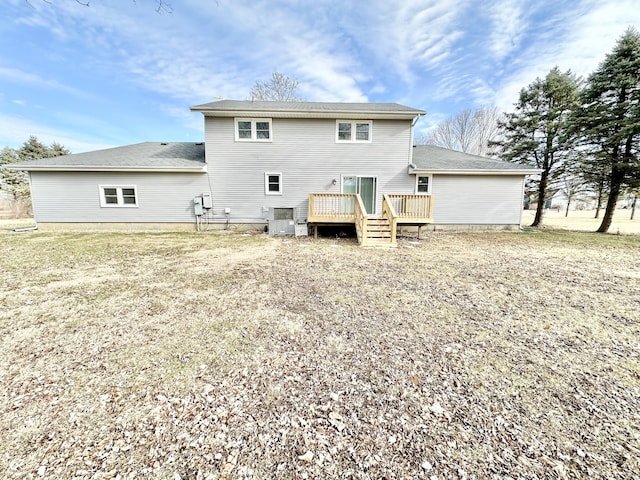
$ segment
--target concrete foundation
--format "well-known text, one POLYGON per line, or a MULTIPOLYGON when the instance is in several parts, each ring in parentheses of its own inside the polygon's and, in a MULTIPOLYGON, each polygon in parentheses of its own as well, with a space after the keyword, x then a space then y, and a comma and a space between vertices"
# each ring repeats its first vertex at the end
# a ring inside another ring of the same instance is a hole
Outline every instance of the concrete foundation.
MULTIPOLYGON (((66 223, 42 222, 37 224, 38 231, 45 232, 124 232, 131 233, 154 232, 196 232, 196 227, 195 223, 117 223, 113 222, 105 223, 66 223)), ((266 224, 231 224, 217 223, 215 224, 207 224, 201 225, 201 233, 207 232, 224 231, 246 232, 251 231, 263 232, 266 224)))

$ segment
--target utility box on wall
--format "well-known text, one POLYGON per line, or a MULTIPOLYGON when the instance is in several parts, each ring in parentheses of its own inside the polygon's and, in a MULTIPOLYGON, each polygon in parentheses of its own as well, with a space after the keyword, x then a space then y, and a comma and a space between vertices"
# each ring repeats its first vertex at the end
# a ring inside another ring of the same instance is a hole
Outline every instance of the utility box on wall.
POLYGON ((210 209, 213 207, 211 193, 209 192, 203 192, 202 195, 202 206, 206 209, 210 209))
POLYGON ((269 224, 269 235, 295 235, 296 231, 295 226, 295 208, 270 208, 268 220, 269 224))

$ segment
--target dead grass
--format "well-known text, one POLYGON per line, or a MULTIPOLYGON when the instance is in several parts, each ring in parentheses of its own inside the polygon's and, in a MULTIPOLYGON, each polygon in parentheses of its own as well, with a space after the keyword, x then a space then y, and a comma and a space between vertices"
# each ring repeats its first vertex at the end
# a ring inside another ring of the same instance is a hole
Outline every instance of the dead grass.
POLYGON ((186 478, 633 478, 640 469, 640 237, 544 230, 531 233, 491 234, 429 234, 425 240, 403 239, 398 250, 365 250, 350 240, 269 239, 263 236, 175 234, 39 234, 1 235, 0 328, 2 343, 0 369, 0 478, 186 478))
POLYGON ((13 219, 0 219, 0 233, 4 232, 8 232, 18 228, 29 228, 35 226, 35 222, 33 218, 17 218, 13 219))
MULTIPOLYGON (((549 228, 596 232, 600 225, 605 211, 601 210, 599 219, 594 218, 595 214, 595 210, 570 210, 567 218, 564 211, 549 210, 544 213, 543 221, 544 225, 549 228)), ((634 221, 630 219, 631 209, 619 209, 615 211, 612 223, 609 230, 610 234, 640 234, 640 206, 636 212, 634 221)), ((530 225, 533 221, 536 212, 532 210, 525 210, 523 213, 522 225, 530 225)))

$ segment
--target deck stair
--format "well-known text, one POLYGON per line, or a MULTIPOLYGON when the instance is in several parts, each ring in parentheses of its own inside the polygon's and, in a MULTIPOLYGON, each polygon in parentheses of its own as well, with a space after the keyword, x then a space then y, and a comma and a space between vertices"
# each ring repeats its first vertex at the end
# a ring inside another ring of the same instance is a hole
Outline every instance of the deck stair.
POLYGON ((392 231, 389 219, 382 217, 369 217, 367 219, 362 241, 363 246, 378 247, 396 247, 397 245, 395 238, 392 238, 392 231))
POLYGON ((399 225, 410 225, 419 227, 433 223, 433 200, 431 195, 425 194, 384 194, 381 212, 377 215, 368 215, 360 194, 332 193, 310 193, 307 222, 314 227, 316 237, 318 225, 347 224, 354 224, 359 244, 364 247, 397 247, 397 231, 399 225))

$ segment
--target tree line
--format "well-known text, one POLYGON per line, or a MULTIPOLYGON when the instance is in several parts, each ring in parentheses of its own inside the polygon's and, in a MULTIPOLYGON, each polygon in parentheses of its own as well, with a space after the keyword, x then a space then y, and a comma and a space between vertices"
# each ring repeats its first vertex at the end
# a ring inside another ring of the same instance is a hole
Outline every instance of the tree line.
POLYGON ((514 111, 500 115, 495 108, 487 107, 463 111, 440 124, 421 142, 438 145, 480 155, 487 155, 539 168, 541 172, 533 181, 531 186, 538 200, 533 226, 542 226, 545 202, 551 192, 562 191, 569 201, 585 189, 596 193, 597 199, 596 218, 605 199, 606 203, 604 214, 598 232, 608 232, 619 197, 625 191, 638 193, 640 189, 640 35, 636 29, 630 27, 618 40, 612 51, 584 81, 568 70, 563 72, 556 66, 543 78, 539 78, 521 90, 514 111))
POLYGON ((6 167, 10 164, 26 161, 26 160, 47 158, 70 154, 71 152, 59 143, 55 142, 48 146, 39 141, 36 136, 31 136, 23 144, 20 148, 16 149, 8 147, 4 147, 0 153, 0 189, 8 193, 15 200, 19 202, 30 203, 30 189, 28 175, 25 171, 12 170, 6 167))

